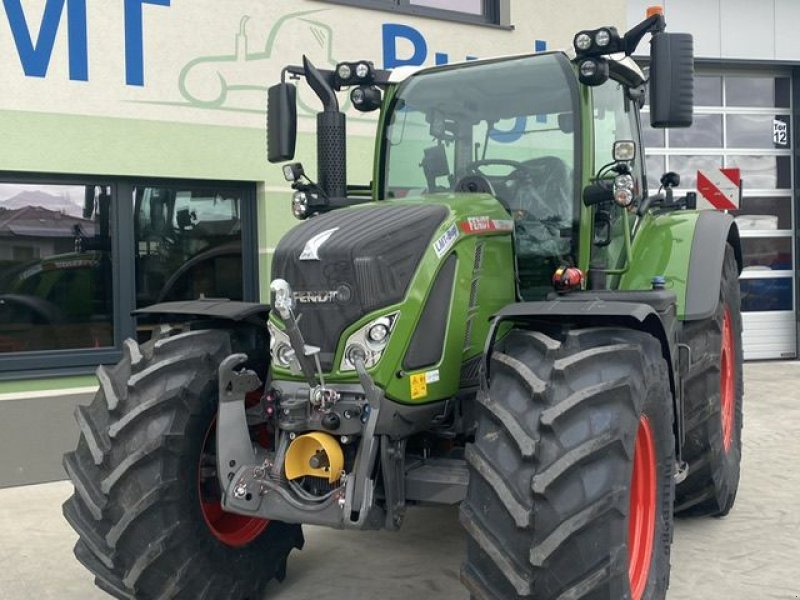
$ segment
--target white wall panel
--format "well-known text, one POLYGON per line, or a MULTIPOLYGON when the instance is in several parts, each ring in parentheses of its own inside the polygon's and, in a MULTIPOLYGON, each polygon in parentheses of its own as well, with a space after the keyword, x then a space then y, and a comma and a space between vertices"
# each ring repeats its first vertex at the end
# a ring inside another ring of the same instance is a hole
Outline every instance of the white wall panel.
POLYGON ((795 61, 800 60, 800 35, 798 35, 798 27, 800 24, 800 2, 797 0, 775 0, 775 57, 779 60, 788 60, 795 61))
POLYGON ((685 32, 692 33, 694 37, 695 56, 712 57, 717 57, 721 55, 721 6, 726 4, 727 0, 665 0, 665 15, 667 22, 667 30, 674 32, 685 32))
POLYGON ((764 0, 755 2, 751 0, 723 0, 721 6, 721 56, 724 58, 772 60, 775 56, 775 9, 774 0, 764 0))

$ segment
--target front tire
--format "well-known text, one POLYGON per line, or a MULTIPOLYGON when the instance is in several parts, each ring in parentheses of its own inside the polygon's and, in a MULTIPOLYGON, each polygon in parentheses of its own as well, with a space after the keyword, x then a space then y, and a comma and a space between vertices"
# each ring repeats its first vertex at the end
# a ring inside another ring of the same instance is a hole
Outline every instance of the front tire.
POLYGON ((492 353, 489 391, 479 393, 476 439, 467 449, 470 478, 467 496, 461 508, 461 521, 468 534, 467 555, 461 578, 475 599, 502 599, 625 598, 635 600, 664 599, 668 583, 674 489, 672 473, 674 465, 673 408, 666 365, 658 341, 646 334, 623 328, 568 329, 548 335, 537 331, 512 330, 492 353))
POLYGON ((267 581, 284 578, 287 556, 293 548, 301 548, 304 540, 299 526, 240 517, 220 511, 214 464, 210 464, 217 400, 217 367, 231 352, 230 335, 222 330, 194 331, 147 343, 140 348, 128 339, 123 360, 113 368, 97 370, 101 388, 90 406, 79 406, 75 414, 82 433, 76 450, 64 456, 64 466, 76 490, 63 506, 64 516, 80 536, 75 548, 76 558, 94 574, 97 586, 118 598, 159 599, 171 598, 245 600, 261 599, 267 581))

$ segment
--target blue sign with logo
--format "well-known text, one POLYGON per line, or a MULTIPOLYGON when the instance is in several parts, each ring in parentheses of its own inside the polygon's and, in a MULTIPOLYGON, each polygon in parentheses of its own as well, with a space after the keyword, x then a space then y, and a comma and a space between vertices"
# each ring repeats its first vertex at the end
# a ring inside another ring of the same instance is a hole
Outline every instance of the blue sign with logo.
MULTIPOLYGON (((89 80, 86 0, 47 0, 36 41, 32 38, 31 29, 22 6, 22 0, 2 0, 24 74, 30 77, 45 77, 49 68, 56 39, 66 9, 66 22, 68 46, 69 79, 75 81, 85 81, 89 80)), ((124 0, 125 59, 125 79, 127 84, 133 86, 144 86, 144 47, 143 4, 170 6, 171 0, 124 0)))

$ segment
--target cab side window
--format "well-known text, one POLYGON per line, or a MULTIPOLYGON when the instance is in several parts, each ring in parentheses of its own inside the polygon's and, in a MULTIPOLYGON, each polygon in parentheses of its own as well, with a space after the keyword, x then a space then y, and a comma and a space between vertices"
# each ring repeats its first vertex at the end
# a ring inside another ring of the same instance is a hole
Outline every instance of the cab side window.
POLYGON ((613 160, 612 151, 614 141, 631 140, 636 143, 636 156, 632 166, 635 184, 635 199, 640 199, 647 193, 644 169, 643 150, 636 116, 638 109, 633 101, 626 97, 622 84, 610 79, 605 83, 592 89, 593 96, 594 124, 594 173, 613 160))

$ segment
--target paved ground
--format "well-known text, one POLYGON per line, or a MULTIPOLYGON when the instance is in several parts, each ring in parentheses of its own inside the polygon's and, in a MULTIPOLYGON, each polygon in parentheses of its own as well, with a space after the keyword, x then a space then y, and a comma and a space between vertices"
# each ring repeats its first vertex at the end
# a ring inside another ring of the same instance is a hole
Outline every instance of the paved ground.
MULTIPOLYGON (((736 600, 794 600, 800 598, 800 381, 800 362, 746 364, 745 450, 742 482, 736 507, 729 518, 680 520, 676 526, 669 599, 736 600)), ((403 533, 342 533, 308 527, 306 549, 291 561, 289 575, 284 584, 271 587, 268 597, 277 600, 301 600, 323 596, 328 600, 428 600, 466 599, 466 595, 456 579, 464 545, 455 510, 419 509, 410 512, 403 533)), ((70 554, 75 537, 60 514, 60 504, 72 490, 66 482, 0 490, 0 599, 17 600, 38 599, 85 600, 108 598, 92 586, 91 578, 70 554)))

